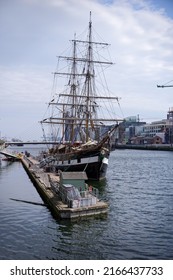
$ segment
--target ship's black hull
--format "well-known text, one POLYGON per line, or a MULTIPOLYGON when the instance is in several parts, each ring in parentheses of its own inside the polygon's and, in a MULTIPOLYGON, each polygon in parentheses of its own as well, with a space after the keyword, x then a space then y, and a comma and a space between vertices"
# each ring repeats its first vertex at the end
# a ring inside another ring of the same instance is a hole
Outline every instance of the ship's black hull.
POLYGON ((55 170, 53 171, 58 172, 58 170, 72 172, 78 172, 85 171, 89 180, 101 180, 105 178, 108 164, 108 156, 104 157, 102 157, 99 155, 94 155, 96 156, 84 157, 80 157, 80 160, 77 158, 69 160, 55 160, 44 166, 46 170, 46 171, 50 171, 55 170))
POLYGON ((101 180, 105 178, 106 177, 107 165, 107 164, 99 162, 93 162, 95 163, 82 164, 67 165, 63 164, 56 165, 56 170, 59 171, 57 170, 72 172, 78 172, 85 171, 87 175, 89 181, 90 180, 101 180))

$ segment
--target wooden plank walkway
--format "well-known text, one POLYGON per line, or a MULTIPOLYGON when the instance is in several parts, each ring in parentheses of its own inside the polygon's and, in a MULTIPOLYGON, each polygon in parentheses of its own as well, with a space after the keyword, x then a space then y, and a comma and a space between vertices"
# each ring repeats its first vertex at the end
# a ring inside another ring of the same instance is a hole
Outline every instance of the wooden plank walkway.
POLYGON ((5 149, 1 149, 0 152, 0 154, 4 155, 9 158, 13 158, 14 159, 19 160, 20 158, 19 154, 14 154, 10 152, 5 149))

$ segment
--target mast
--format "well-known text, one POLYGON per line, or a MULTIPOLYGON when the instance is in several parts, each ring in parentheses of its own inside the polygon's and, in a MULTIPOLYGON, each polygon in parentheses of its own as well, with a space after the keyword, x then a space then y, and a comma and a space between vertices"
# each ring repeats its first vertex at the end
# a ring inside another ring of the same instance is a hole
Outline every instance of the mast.
POLYGON ((86 84, 87 94, 86 111, 86 141, 88 141, 89 137, 89 100, 90 94, 92 97, 92 91, 91 78, 92 80, 91 73, 91 61, 93 60, 92 57, 92 43, 91 45, 92 39, 92 29, 91 14, 91 10, 90 12, 89 30, 89 34, 88 51, 88 65, 86 77, 86 84))
POLYGON ((68 91, 64 91, 58 94, 58 100, 53 99, 48 105, 55 105, 56 109, 61 113, 61 118, 56 113, 40 122, 55 125, 61 125, 62 130, 61 140, 69 141, 73 144, 79 137, 87 142, 91 138, 95 138, 99 131, 99 127, 103 126, 103 121, 113 122, 122 121, 119 119, 98 117, 97 112, 97 107, 100 107, 97 102, 98 99, 113 100, 119 101, 119 97, 106 97, 103 91, 96 94, 95 81, 95 71, 94 66, 99 64, 102 65, 112 65, 113 63, 103 59, 94 59, 95 46, 108 46, 109 44, 102 42, 97 42, 92 40, 92 28, 91 11, 90 14, 87 39, 85 40, 77 40, 75 34, 73 40, 71 40, 72 44, 72 51, 71 56, 59 56, 60 61, 64 59, 68 62, 70 62, 70 71, 58 71, 54 72, 55 76, 64 77, 68 79, 66 86, 68 91), (83 52, 79 51, 80 58, 77 54, 78 45, 83 44, 85 48, 86 46, 85 57, 83 52))
MULTIPOLYGON (((77 73, 76 64, 76 41, 75 39, 76 35, 74 36, 73 47, 73 56, 72 73, 72 82, 71 86, 72 102, 72 106, 71 117, 74 118, 76 117, 76 108, 75 104, 77 103, 76 90, 77 86, 76 81, 76 71, 77 73)), ((70 140, 72 141, 74 137, 74 122, 72 119, 70 140)))

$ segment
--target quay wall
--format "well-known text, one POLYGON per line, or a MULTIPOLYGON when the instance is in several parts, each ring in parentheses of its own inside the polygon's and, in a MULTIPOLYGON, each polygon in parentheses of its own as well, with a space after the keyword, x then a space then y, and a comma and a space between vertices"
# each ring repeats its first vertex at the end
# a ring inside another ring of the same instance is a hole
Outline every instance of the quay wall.
POLYGON ((115 147, 115 149, 129 149, 146 150, 150 150, 167 151, 173 151, 173 147, 172 145, 162 144, 146 144, 142 145, 144 144, 139 145, 131 144, 117 144, 115 147))
POLYGON ((34 172, 33 173, 31 168, 30 170, 30 164, 27 159, 26 161, 24 158, 21 158, 21 161, 23 166, 25 170, 35 187, 42 198, 43 200, 53 213, 54 214, 57 216, 59 216, 59 211, 58 213, 57 208, 55 208, 51 200, 53 196, 50 192, 49 194, 47 189, 46 191, 46 186, 43 186, 43 183, 39 180, 34 172))

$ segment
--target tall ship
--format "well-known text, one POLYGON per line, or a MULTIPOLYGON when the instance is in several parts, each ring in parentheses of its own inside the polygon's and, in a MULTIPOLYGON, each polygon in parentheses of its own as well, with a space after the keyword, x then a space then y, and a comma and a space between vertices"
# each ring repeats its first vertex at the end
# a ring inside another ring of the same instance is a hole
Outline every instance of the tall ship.
POLYGON ((41 123, 46 141, 54 143, 43 156, 39 165, 47 170, 58 172, 58 170, 65 171, 85 171, 89 180, 100 180, 105 178, 108 165, 108 161, 111 149, 111 138, 115 139, 115 135, 118 127, 121 120, 115 117, 114 104, 119 102, 118 97, 110 96, 107 85, 102 84, 106 81, 104 73, 105 69, 114 63, 104 58, 103 53, 100 57, 99 52, 106 49, 109 45, 104 42, 99 42, 93 39, 93 31, 91 17, 91 11, 90 13, 89 25, 87 31, 86 40, 77 39, 76 34, 71 42, 72 47, 70 55, 65 56, 63 55, 58 57, 58 67, 54 74, 54 83, 51 101, 48 105, 48 111, 49 115, 41 121, 41 123), (101 82, 96 83, 101 77, 101 82), (111 118, 109 112, 113 112, 111 118), (112 107, 108 107, 110 102, 112 107))

